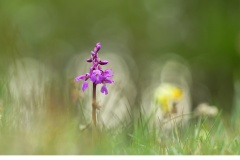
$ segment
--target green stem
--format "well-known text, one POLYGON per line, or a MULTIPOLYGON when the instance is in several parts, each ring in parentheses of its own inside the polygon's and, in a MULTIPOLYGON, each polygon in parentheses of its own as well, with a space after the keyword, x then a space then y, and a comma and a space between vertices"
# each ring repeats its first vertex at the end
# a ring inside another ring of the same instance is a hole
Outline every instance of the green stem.
POLYGON ((96 101, 96 84, 93 83, 93 92, 92 107, 92 120, 95 127, 96 127, 96 108, 97 110, 96 101))

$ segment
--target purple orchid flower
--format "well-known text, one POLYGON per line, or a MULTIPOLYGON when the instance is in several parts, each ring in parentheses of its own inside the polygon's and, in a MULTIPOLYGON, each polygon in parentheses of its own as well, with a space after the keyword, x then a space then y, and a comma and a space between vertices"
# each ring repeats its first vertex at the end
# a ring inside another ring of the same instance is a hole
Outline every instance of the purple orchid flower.
POLYGON ((101 84, 103 84, 101 88, 101 92, 105 94, 108 94, 108 90, 106 84, 111 84, 115 82, 111 79, 113 76, 113 71, 110 69, 103 70, 101 66, 101 65, 105 65, 108 64, 109 61, 105 60, 100 60, 98 57, 98 52, 101 48, 101 44, 99 43, 97 43, 93 51, 91 51, 91 56, 90 58, 85 61, 92 64, 92 67, 91 65, 90 69, 89 73, 84 74, 77 77, 75 79, 76 82, 81 80, 85 80, 84 81, 82 85, 82 91, 84 91, 88 88, 88 84, 87 80, 91 79, 90 80, 96 85, 101 84))

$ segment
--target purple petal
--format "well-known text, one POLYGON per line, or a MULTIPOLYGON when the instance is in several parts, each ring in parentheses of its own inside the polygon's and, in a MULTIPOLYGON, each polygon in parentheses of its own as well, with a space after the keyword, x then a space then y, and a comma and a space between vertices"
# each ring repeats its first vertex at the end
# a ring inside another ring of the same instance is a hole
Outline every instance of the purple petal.
POLYGON ((101 72, 100 70, 94 70, 92 73, 92 74, 90 78, 93 83, 97 84, 101 83, 101 78, 100 80, 101 72))
POLYGON ((94 70, 93 73, 95 75, 100 75, 101 73, 101 71, 99 70, 94 70))
POLYGON ((103 83, 102 82, 102 78, 101 80, 100 76, 96 76, 96 79, 94 83, 97 84, 103 83))
POLYGON ((76 82, 82 80, 86 78, 86 75, 81 75, 75 78, 75 80, 76 82))
POLYGON ((94 75, 93 74, 90 78, 90 80, 94 83, 96 80, 96 76, 94 75))
POLYGON ((99 62, 100 65, 104 65, 108 64, 109 61, 105 60, 103 60, 99 62))
POLYGON ((114 83, 114 81, 109 79, 105 79, 104 82, 105 83, 109 83, 110 84, 114 83))
POLYGON ((107 69, 105 70, 104 71, 104 76, 110 78, 113 76, 113 71, 111 69, 107 69))
POLYGON ((85 91, 88 87, 88 83, 89 82, 85 81, 84 82, 82 85, 82 91, 85 91))
POLYGON ((107 74, 113 74, 113 73, 112 69, 106 69, 104 72, 107 74))
POLYGON ((99 83, 102 83, 104 79, 106 79, 104 76, 100 75, 99 75, 98 79, 99 83))
POLYGON ((101 92, 105 94, 106 96, 108 93, 108 91, 106 85, 103 85, 101 88, 101 92))

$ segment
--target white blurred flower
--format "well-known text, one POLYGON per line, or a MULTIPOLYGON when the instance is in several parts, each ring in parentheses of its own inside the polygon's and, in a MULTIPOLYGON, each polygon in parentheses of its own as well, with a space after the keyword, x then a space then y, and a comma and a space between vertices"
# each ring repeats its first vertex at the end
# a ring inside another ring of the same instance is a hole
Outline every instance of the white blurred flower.
POLYGON ((218 108, 215 106, 210 106, 210 105, 206 103, 202 103, 197 106, 197 107, 194 111, 195 115, 198 116, 208 116, 213 117, 217 116, 218 112, 218 108))
POLYGON ((42 118, 43 120, 45 113, 46 109, 46 95, 48 87, 51 77, 51 73, 49 69, 42 63, 34 59, 30 58, 23 58, 15 61, 9 66, 8 73, 8 80, 7 89, 8 87, 9 111, 7 117, 7 122, 10 126, 14 128, 19 129, 29 130, 38 123, 40 123, 42 118))

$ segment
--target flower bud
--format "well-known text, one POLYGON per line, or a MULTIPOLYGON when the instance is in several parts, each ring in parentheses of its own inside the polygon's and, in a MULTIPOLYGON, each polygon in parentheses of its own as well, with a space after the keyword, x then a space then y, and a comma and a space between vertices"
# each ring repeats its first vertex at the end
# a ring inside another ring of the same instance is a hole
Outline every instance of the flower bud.
POLYGON ((92 62, 92 59, 90 58, 85 61, 87 62, 92 62))
POLYGON ((99 63, 100 65, 104 65, 108 64, 108 61, 106 60, 101 61, 99 63))
POLYGON ((97 43, 94 49, 94 52, 97 53, 101 48, 101 44, 99 43, 97 43))

